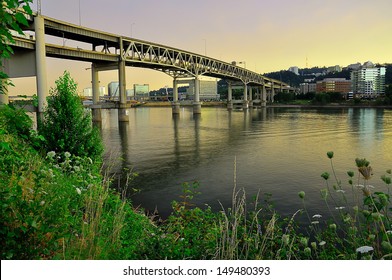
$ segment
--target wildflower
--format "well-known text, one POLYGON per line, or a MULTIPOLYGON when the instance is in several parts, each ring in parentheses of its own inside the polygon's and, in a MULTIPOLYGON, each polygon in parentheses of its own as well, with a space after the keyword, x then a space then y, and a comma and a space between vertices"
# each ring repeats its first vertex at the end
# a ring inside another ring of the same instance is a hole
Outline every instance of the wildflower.
POLYGON ((359 172, 363 175, 364 179, 369 180, 372 175, 373 175, 372 171, 372 167, 371 166, 368 166, 364 167, 360 167, 358 168, 359 172))
POLYGON ((382 174, 381 178, 384 182, 385 183, 388 185, 391 184, 391 177, 390 177, 383 175, 382 174))
POLYGON ((321 241, 319 244, 319 246, 323 246, 327 243, 325 241, 321 241))
POLYGON ((358 253, 362 253, 360 254, 367 253, 374 250, 374 248, 370 246, 362 246, 356 249, 357 254, 358 253))
POLYGON ((347 175, 352 178, 354 176, 354 172, 353 171, 349 171, 348 170, 347 175))
POLYGON ((56 155, 55 151, 51 151, 47 153, 47 156, 50 158, 54 158, 55 154, 56 155))
POLYGON ((317 218, 317 219, 322 217, 322 215, 318 214, 316 214, 311 217, 313 218, 317 218))
POLYGON ((334 223, 330 224, 329 227, 330 229, 335 231, 337 227, 338 226, 334 223))
POLYGON ((312 221, 311 224, 319 224, 319 221, 312 221))
POLYGON ((302 199, 304 199, 305 195, 305 192, 304 191, 300 191, 299 193, 298 191, 298 196, 302 199))
POLYGON ((329 159, 332 159, 334 155, 334 152, 333 151, 329 151, 328 153, 327 151, 327 155, 329 159))
POLYGON ((329 174, 328 172, 325 172, 321 174, 321 177, 325 179, 326 180, 328 180, 330 175, 329 174))
POLYGON ((300 240, 301 244, 305 247, 307 246, 308 242, 308 238, 304 237, 303 236, 300 240))
POLYGON ((79 172, 80 170, 81 169, 77 166, 72 167, 74 168, 75 172, 79 172))
POLYGON ((72 155, 68 152, 65 152, 64 154, 65 158, 68 158, 72 155))
POLYGON ((41 201, 40 204, 42 207, 45 203, 45 201, 41 201))
POLYGON ((386 234, 392 235, 392 230, 389 230, 385 232, 388 233, 386 234))
POLYGON ((80 188, 79 189, 77 186, 76 191, 79 195, 81 195, 81 191, 80 188))
POLYGON ((344 206, 338 206, 340 207, 335 207, 336 210, 341 210, 345 208, 344 206))

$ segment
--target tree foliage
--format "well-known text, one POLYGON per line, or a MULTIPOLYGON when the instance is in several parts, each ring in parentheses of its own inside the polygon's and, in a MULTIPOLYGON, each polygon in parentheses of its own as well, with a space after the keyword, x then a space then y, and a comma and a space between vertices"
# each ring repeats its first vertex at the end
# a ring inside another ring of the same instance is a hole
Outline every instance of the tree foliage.
POLYGON ((103 149, 102 141, 98 130, 92 126, 92 121, 90 112, 83 108, 81 101, 77 93, 77 85, 66 70, 63 75, 56 82, 56 87, 50 90, 50 95, 47 100, 48 105, 44 113, 44 118, 39 125, 39 132, 46 140, 46 151, 54 151, 61 154, 67 152, 73 155, 83 157, 89 157, 93 159, 99 159, 102 153, 103 149))
POLYGON ((0 14, 0 94, 5 94, 7 85, 13 85, 9 82, 7 74, 3 72, 3 59, 8 59, 13 52, 13 51, 9 44, 10 42, 14 42, 12 35, 11 30, 16 30, 19 34, 23 34, 22 26, 27 26, 28 24, 25 15, 26 14, 32 15, 32 11, 29 5, 32 3, 32 0, 3 0, 1 5, 0 14))

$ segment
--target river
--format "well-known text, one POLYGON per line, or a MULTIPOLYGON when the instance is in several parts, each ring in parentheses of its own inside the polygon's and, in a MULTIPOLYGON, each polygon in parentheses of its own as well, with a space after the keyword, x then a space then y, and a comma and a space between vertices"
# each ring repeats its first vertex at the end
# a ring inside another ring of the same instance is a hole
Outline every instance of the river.
POLYGON ((247 111, 228 111, 224 108, 203 108, 200 116, 193 116, 192 108, 183 107, 178 117, 173 117, 170 107, 158 108, 139 107, 128 110, 130 123, 118 123, 116 110, 103 110, 102 131, 105 147, 105 155, 114 172, 121 172, 122 168, 127 168, 139 174, 131 183, 127 192, 134 204, 150 211, 156 209, 164 217, 171 213, 171 201, 180 199, 182 183, 198 181, 200 194, 195 197, 195 204, 203 208, 206 203, 216 210, 230 206, 235 179, 237 189, 244 188, 249 204, 255 194, 272 193, 271 202, 281 215, 289 216, 304 207, 298 196, 298 191, 306 191, 306 207, 310 214, 325 213, 325 206, 319 191, 326 187, 321 175, 325 170, 332 175, 330 162, 326 155, 327 151, 334 151, 334 163, 338 177, 343 183, 343 187, 349 189, 346 172, 350 170, 356 171, 355 158, 365 158, 369 160, 374 172, 372 183, 378 190, 385 191, 386 187, 380 179, 387 169, 392 169, 392 110, 368 108, 281 108, 273 107, 247 111), (141 190, 136 194, 132 188, 141 190))

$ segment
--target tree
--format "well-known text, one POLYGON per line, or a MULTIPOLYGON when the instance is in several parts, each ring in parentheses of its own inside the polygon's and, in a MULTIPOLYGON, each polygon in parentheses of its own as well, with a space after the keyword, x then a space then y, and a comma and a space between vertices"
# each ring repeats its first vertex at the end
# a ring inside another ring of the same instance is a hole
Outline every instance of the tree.
POLYGON ((0 10, 0 94, 6 94, 6 89, 8 85, 12 85, 8 79, 7 74, 3 72, 3 59, 8 59, 13 52, 12 48, 8 44, 14 42, 12 35, 11 30, 15 30, 20 34, 24 34, 21 26, 23 25, 27 27, 28 23, 26 19, 25 14, 31 15, 32 11, 29 5, 32 3, 32 0, 2 0, 2 7, 0 10))
POLYGON ((66 70, 63 75, 56 82, 56 87, 50 90, 50 95, 47 100, 48 105, 44 113, 44 117, 39 126, 39 132, 46 140, 46 152, 53 151, 62 154, 68 152, 74 155, 82 157, 89 157, 94 160, 100 159, 103 150, 103 146, 98 129, 92 126, 92 120, 90 112, 84 109, 80 99, 77 93, 77 85, 66 70))

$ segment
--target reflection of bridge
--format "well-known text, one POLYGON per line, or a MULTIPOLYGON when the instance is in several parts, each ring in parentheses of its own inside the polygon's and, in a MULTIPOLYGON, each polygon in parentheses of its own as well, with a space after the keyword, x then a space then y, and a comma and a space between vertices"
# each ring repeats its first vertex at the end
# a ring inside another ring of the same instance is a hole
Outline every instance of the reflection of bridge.
POLYGON ((264 106, 268 97, 272 102, 275 91, 292 90, 287 84, 261 75, 238 66, 208 57, 166 46, 122 36, 112 34, 87 28, 38 15, 28 18, 31 26, 27 29, 36 33, 28 37, 14 36, 15 42, 13 46, 15 54, 6 64, 6 70, 10 78, 32 76, 37 76, 38 110, 39 114, 43 111, 45 98, 47 94, 47 82, 45 56, 91 62, 94 111, 94 120, 100 120, 99 83, 98 72, 106 70, 118 70, 120 103, 119 121, 128 121, 126 110, 126 90, 125 67, 128 66, 148 68, 161 71, 173 77, 173 114, 179 113, 178 92, 178 86, 182 78, 195 78, 194 113, 200 113, 201 105, 199 97, 200 89, 199 80, 200 76, 208 76, 228 80, 228 109, 232 108, 232 84, 242 84, 244 88, 242 102, 244 110, 258 102, 264 106), (51 35, 64 40, 68 39, 82 43, 84 48, 45 43, 45 35, 51 35), (257 99, 253 100, 253 88, 255 87, 257 99))

